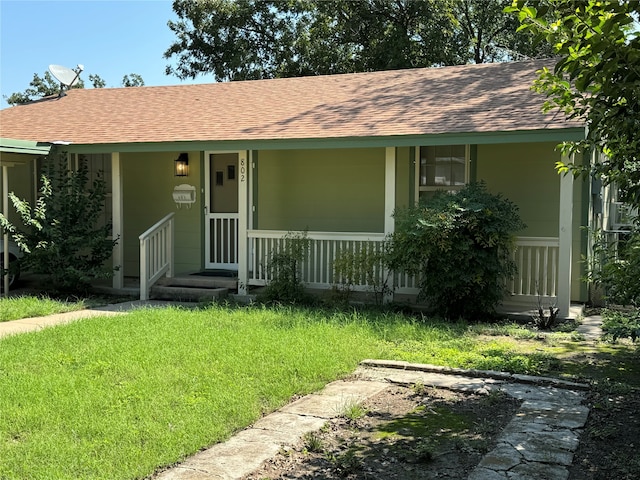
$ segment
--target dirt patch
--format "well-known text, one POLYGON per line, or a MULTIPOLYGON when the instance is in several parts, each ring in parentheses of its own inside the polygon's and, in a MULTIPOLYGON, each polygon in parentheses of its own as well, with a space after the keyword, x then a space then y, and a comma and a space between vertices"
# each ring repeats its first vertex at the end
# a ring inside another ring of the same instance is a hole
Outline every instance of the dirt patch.
POLYGON ((629 480, 638 479, 640 468, 640 390, 617 391, 614 387, 611 391, 590 391, 586 402, 590 408, 590 414, 580 439, 580 443, 569 471, 569 480, 602 480, 606 479, 629 480))
POLYGON ((267 461, 258 470, 243 478, 247 480, 320 478, 327 479, 447 479, 463 479, 479 462, 485 453, 493 448, 496 438, 518 409, 519 401, 500 393, 490 393, 486 395, 465 394, 419 386, 410 387, 392 386, 362 404, 347 405, 341 417, 328 421, 322 429, 306 434, 295 446, 283 448, 277 456, 267 461))

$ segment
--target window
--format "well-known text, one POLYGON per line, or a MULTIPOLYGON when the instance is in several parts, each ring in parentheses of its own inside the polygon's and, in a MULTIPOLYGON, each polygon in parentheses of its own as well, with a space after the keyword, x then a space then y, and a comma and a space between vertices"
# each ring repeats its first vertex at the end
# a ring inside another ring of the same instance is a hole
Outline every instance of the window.
POLYGON ((416 174, 418 186, 417 190, 418 199, 432 195, 435 191, 442 190, 453 191, 458 190, 468 182, 469 172, 469 147, 465 145, 444 145, 440 146, 422 146, 417 149, 416 174))

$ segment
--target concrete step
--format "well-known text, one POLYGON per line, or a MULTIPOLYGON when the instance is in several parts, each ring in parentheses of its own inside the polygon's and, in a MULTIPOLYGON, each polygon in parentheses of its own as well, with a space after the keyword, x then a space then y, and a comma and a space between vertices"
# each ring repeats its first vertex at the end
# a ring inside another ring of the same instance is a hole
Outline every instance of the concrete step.
POLYGON ((183 275, 185 276, 173 277, 165 277, 158 280, 157 285, 168 286, 192 288, 226 288, 230 290, 237 290, 237 278, 233 277, 212 276, 192 275, 183 275))
POLYGON ((222 287, 209 288, 184 286, 164 285, 155 284, 151 289, 150 296, 153 299, 179 301, 188 301, 192 302, 207 301, 224 298, 229 294, 229 289, 222 287))

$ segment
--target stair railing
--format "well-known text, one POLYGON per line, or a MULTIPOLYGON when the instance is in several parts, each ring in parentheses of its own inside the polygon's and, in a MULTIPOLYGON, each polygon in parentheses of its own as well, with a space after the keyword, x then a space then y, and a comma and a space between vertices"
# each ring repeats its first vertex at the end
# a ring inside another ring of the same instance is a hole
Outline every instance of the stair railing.
POLYGON ((151 286, 155 283, 164 275, 172 278, 174 269, 174 213, 170 213, 163 218, 139 236, 140 244, 140 300, 148 300, 151 286))

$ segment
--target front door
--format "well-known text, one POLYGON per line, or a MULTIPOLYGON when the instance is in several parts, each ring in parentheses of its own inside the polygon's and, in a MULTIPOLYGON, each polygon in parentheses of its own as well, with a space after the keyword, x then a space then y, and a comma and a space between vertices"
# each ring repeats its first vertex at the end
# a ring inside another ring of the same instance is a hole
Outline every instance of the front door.
POLYGON ((238 160, 239 156, 238 152, 226 152, 222 153, 207 153, 205 163, 205 239, 206 243, 205 268, 238 269, 238 263, 238 160))

